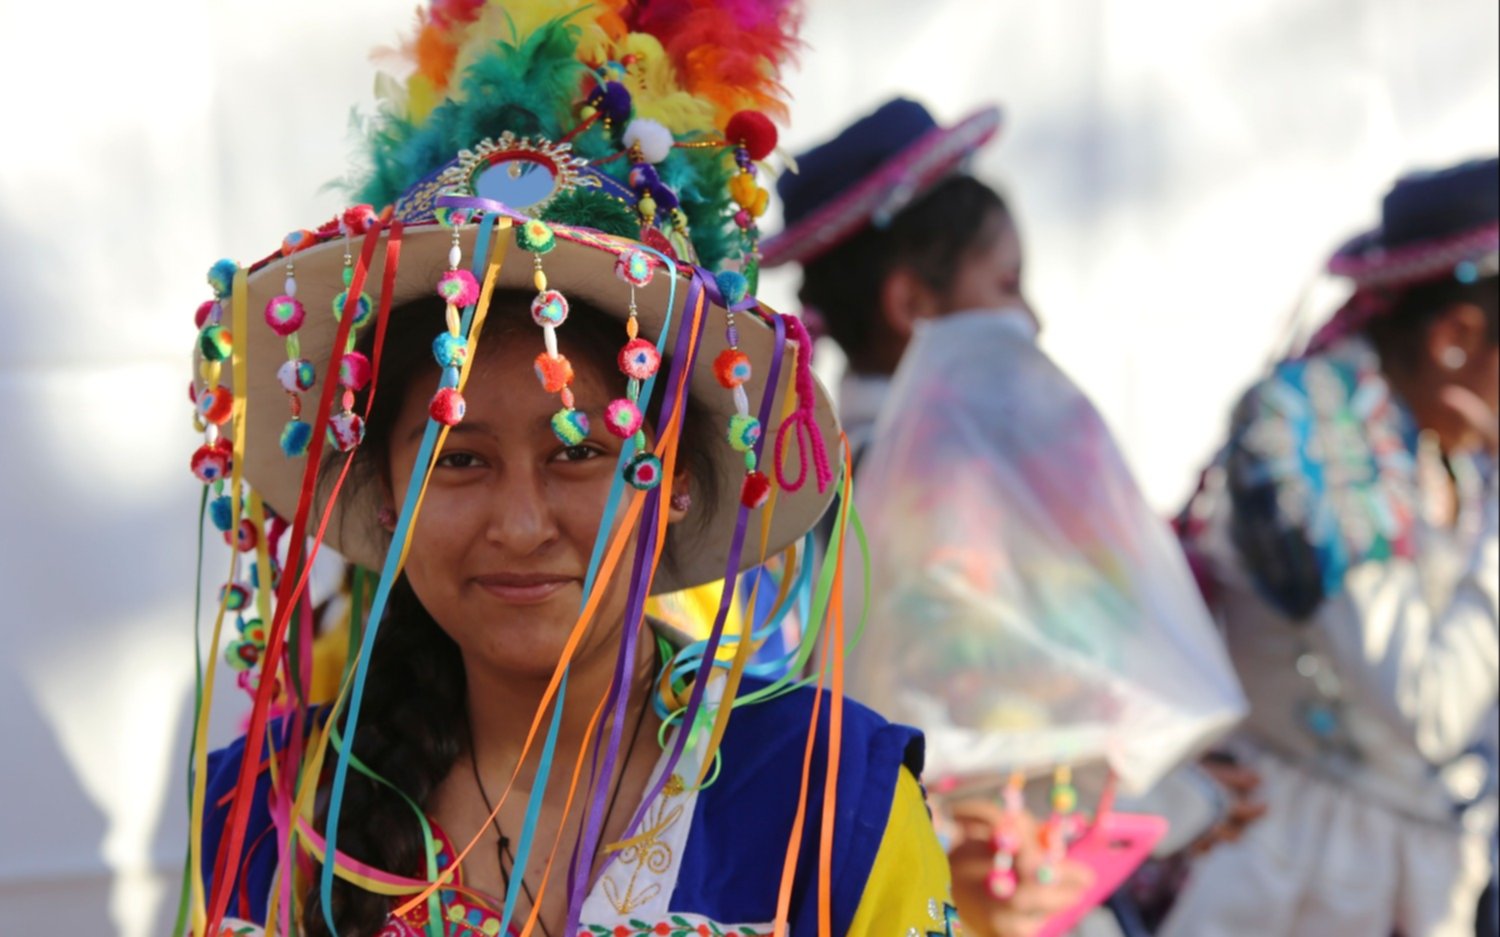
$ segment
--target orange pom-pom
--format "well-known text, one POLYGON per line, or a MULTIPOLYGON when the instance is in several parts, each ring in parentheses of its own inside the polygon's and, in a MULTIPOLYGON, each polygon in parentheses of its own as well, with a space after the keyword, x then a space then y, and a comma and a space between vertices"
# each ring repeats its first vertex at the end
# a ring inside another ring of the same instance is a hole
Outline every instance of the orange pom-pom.
POLYGON ((534 361, 535 372, 544 389, 549 393, 559 393, 573 381, 574 372, 568 359, 561 355, 553 356, 543 351, 534 361))
POLYGON ((757 161, 765 159, 776 147, 778 140, 778 131, 770 119, 758 111, 744 110, 733 115, 726 124, 725 135, 729 143, 744 147, 751 159, 757 161))

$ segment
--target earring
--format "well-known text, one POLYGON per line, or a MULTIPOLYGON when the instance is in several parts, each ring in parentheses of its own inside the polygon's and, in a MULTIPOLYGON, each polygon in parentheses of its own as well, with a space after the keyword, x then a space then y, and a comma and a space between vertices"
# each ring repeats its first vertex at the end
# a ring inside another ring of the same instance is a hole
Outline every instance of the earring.
POLYGON ((1460 369, 1466 364, 1467 356, 1463 349, 1456 346, 1449 346, 1441 353, 1440 360, 1443 366, 1450 371, 1456 371, 1460 369))
POLYGON ((685 513, 691 508, 692 502, 691 494, 685 491, 675 492, 671 495, 670 502, 671 507, 676 511, 685 513))
POLYGON ((393 528, 397 520, 396 514, 393 508, 388 505, 383 505, 378 509, 376 514, 378 523, 384 528, 393 528))

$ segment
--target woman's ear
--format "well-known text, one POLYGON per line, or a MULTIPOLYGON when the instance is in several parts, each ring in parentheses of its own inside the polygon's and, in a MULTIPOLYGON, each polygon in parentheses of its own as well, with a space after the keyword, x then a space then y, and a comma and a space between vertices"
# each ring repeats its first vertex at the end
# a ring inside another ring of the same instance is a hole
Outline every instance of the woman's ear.
POLYGON ((881 285, 880 298, 882 319, 893 334, 904 342, 910 339, 918 321, 936 317, 940 311, 939 295, 909 267, 901 266, 888 273, 881 285))
POLYGON ((684 519, 692 509, 691 478, 686 468, 679 468, 673 479, 668 509, 668 524, 674 524, 684 519))
POLYGON ((1426 333, 1426 353, 1429 360, 1439 372, 1456 377, 1467 370, 1469 365, 1478 363, 1488 343, 1488 324, 1484 311, 1478 306, 1471 303, 1455 303, 1435 318, 1426 333))

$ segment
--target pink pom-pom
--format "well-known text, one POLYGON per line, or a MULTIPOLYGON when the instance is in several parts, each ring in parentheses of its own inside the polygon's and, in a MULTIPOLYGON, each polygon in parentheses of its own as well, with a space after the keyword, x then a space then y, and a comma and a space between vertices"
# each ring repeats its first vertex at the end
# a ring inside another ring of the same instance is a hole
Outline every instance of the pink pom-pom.
POLYGON ((369 381, 371 374, 371 365, 368 359, 362 352, 352 351, 345 354, 341 360, 339 370, 339 382, 340 386, 356 392, 362 389, 369 381))
POLYGON ((771 482, 768 476, 758 470, 746 474, 741 493, 741 503, 745 508, 753 510, 762 506, 768 501, 771 491, 771 482))
POLYGON ((364 420, 358 414, 351 412, 341 412, 330 417, 328 433, 329 439, 340 452, 349 452, 359 445, 363 439, 365 430, 364 420))
POLYGON ((725 131, 726 138, 731 144, 743 147, 752 160, 759 161, 765 159, 776 147, 778 140, 778 132, 774 124, 761 112, 746 110, 734 114, 728 121, 725 131))
POLYGON ((300 301, 289 295, 281 295, 273 298, 266 305, 264 314, 266 323, 278 336, 286 337, 300 329, 305 319, 305 309, 300 301))
POLYGON ((628 342, 621 350, 618 361, 621 371, 629 377, 639 380, 646 380, 653 376, 660 366, 661 356, 655 345, 644 339, 636 338, 628 342))
POLYGON ((637 405, 628 399, 621 398, 613 401, 606 407, 606 427, 614 435, 622 439, 628 439, 641 429, 643 422, 643 416, 637 405))
POLYGON ((429 407, 429 415, 436 421, 447 426, 453 426, 461 422, 466 412, 466 404, 462 395, 457 389, 452 387, 439 389, 431 401, 429 407))
POLYGON ((445 272, 437 283, 437 294, 450 304, 461 307, 470 305, 477 301, 481 289, 475 277, 469 271, 460 269, 445 272))
POLYGON ((195 326, 201 330, 214 314, 219 311, 219 304, 217 300, 210 300, 202 303, 197 307, 194 318, 195 326))
POLYGON ((618 278, 636 287, 643 287, 649 284, 654 273, 655 265, 653 260, 646 253, 636 250, 630 250, 618 256, 615 266, 615 272, 618 278))
POLYGON ((342 234, 355 236, 365 234, 376 221, 377 215, 372 206, 365 204, 350 207, 341 214, 339 220, 339 229, 342 234))
POLYGON ((234 544, 240 552, 248 552, 254 550, 259 542, 259 533, 252 519, 244 518, 235 533, 234 544))

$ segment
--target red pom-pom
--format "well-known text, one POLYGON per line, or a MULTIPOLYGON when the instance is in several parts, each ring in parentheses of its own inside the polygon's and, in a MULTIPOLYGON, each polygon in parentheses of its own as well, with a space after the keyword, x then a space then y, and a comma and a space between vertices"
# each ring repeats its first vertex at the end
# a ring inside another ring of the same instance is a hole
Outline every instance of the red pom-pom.
POLYGON ((438 422, 448 426, 453 426, 462 421, 466 410, 466 404, 460 392, 455 388, 441 388, 430 401, 429 412, 432 418, 438 422))
POLYGON ((207 322, 211 314, 218 308, 219 304, 217 300, 210 300, 202 303, 196 308, 194 321, 197 328, 201 330, 207 322))
POLYGON ((752 376, 751 360, 745 353, 736 349, 726 349, 716 357, 714 364, 715 375, 721 385, 727 389, 732 389, 746 383, 752 376))
POLYGON ((744 507, 753 510, 765 504, 769 498, 771 491, 771 481, 767 475, 759 471, 752 471, 746 475, 741 492, 741 502, 744 507))
POLYGON ((339 221, 340 232, 349 235, 361 235, 367 232, 376 220, 378 216, 372 206, 366 204, 353 206, 345 210, 341 215, 339 221))
POLYGON ((729 119, 725 131, 726 139, 733 145, 743 146, 752 160, 759 161, 765 159, 776 147, 778 140, 778 131, 770 119, 760 112, 747 110, 738 112, 729 119))

